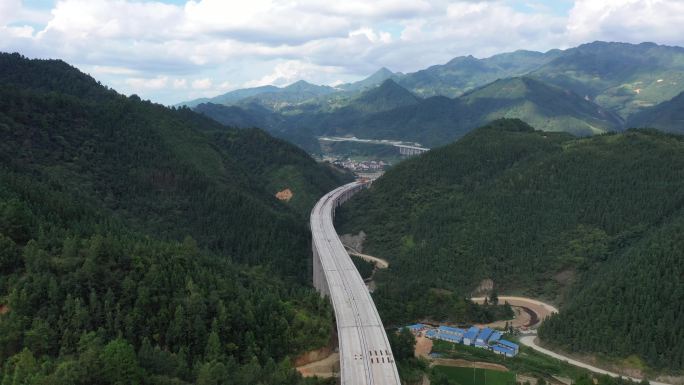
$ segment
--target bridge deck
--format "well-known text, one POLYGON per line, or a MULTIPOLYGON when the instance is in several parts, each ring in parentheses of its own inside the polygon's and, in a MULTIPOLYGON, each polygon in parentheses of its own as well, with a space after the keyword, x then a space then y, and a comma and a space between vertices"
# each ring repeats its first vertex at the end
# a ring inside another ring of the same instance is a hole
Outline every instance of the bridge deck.
POLYGON ((333 190, 318 201, 311 214, 311 224, 314 258, 314 284, 321 293, 329 296, 333 306, 337 323, 340 357, 340 376, 342 384, 356 385, 365 384, 386 384, 399 385, 400 381, 388 339, 373 301, 362 279, 338 237, 333 225, 334 209, 357 191, 364 187, 364 183, 354 182, 333 190))

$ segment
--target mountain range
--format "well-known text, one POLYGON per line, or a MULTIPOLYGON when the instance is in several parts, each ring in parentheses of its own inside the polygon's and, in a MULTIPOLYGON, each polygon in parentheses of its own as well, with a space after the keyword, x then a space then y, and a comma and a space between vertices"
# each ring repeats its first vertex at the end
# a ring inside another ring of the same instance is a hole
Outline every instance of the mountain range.
POLYGON ((458 138, 472 129, 499 117, 514 117, 529 122, 539 129, 550 131, 564 131, 579 135, 620 131, 632 124, 642 125, 645 118, 636 118, 638 114, 648 115, 650 110, 684 92, 684 49, 650 43, 636 44, 595 42, 564 50, 552 50, 545 52, 517 51, 480 59, 469 56, 457 57, 446 63, 408 74, 394 73, 384 67, 364 80, 335 87, 318 86, 303 82, 280 88, 266 87, 234 91, 224 95, 184 103, 225 124, 243 127, 255 124, 312 152, 317 152, 311 136, 332 135, 350 135, 366 138, 417 141, 428 146, 439 146, 458 138), (219 106, 232 106, 229 111, 219 106))

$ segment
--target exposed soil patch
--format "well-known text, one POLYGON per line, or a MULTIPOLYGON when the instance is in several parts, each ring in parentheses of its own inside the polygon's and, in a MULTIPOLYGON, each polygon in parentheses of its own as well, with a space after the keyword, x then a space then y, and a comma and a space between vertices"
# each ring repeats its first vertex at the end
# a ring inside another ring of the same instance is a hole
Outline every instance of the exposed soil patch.
POLYGON ((305 365, 296 368, 299 373, 304 377, 311 377, 316 376, 322 378, 338 377, 340 370, 339 353, 333 353, 321 360, 309 363, 305 365))
POLYGON ((276 193, 275 196, 278 199, 282 201, 289 202, 292 198, 293 196, 293 192, 288 188, 285 189, 276 193))
POLYGON ((483 279, 480 283, 472 293, 471 295, 474 296, 479 296, 488 295, 494 288, 494 281, 491 279, 483 279))
POLYGON ((416 344, 414 353, 415 357, 428 357, 432 349, 433 345, 433 341, 430 339, 421 335, 416 337, 416 344))
POLYGON ((351 234, 345 234, 340 236, 341 242, 347 247, 352 249, 356 252, 361 253, 363 252, 363 244, 366 238, 365 232, 361 231, 357 235, 351 234))
POLYGON ((529 316, 529 321, 525 324, 523 326, 527 327, 535 325, 540 321, 538 316, 536 315, 538 314, 529 308, 524 306, 519 308, 526 312, 529 316))
POLYGON ((294 363, 295 367, 303 366, 313 362, 320 361, 330 356, 334 352, 330 346, 306 352, 295 358, 294 363))
POLYGON ((7 305, 1 304, 0 305, 0 314, 5 314, 9 312, 9 307, 7 305))

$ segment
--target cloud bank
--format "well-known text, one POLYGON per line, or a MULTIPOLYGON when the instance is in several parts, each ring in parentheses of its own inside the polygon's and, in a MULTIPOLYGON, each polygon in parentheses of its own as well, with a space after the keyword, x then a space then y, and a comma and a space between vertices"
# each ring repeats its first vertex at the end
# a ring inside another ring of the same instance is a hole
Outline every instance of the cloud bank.
POLYGON ((64 59, 123 93, 136 93, 143 97, 167 104, 202 96, 211 96, 239 87, 269 84, 283 85, 302 79, 327 85, 359 79, 384 66, 396 71, 408 72, 447 61, 456 56, 470 54, 480 57, 517 49, 545 50, 568 47, 595 40, 636 42, 651 41, 664 44, 683 45, 684 2, 677 0, 460 0, 380 0, 376 1, 252 0, 247 2, 230 0, 152 1, 122 0, 60 0, 45 8, 30 6, 19 0, 1 0, 0 5, 0 50, 19 52, 30 57, 64 59))

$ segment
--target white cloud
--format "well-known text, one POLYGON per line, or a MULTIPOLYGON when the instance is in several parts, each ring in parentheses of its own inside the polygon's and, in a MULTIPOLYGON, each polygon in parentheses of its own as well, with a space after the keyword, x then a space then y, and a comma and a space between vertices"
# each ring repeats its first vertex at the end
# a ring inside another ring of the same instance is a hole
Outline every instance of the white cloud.
POLYGON ((0 3, 0 28, 5 26, 16 18, 20 12, 22 7, 21 0, 2 0, 0 3))
POLYGON ((114 75, 132 75, 138 73, 136 70, 129 68, 113 66, 100 65, 96 65, 92 67, 91 72, 92 74, 101 75, 109 74, 114 75))
POLYGON ((316 13, 328 14, 332 14, 344 17, 375 19, 400 18, 413 18, 437 11, 440 7, 439 2, 432 4, 428 1, 420 0, 377 0, 373 1, 361 0, 331 1, 325 1, 307 0, 302 2, 302 8, 310 10, 316 13))
POLYGON ((321 66, 313 63, 296 60, 290 60, 277 64, 274 68, 272 72, 255 81, 249 81, 244 84, 245 87, 255 87, 269 84, 282 86, 290 84, 303 79, 310 79, 314 77, 321 79, 329 79, 329 80, 318 81, 325 84, 335 82, 331 79, 339 74, 343 71, 340 67, 328 66, 321 66))
POLYGON ((443 63, 456 56, 471 54, 480 57, 521 48, 539 50, 567 47, 594 40, 643 41, 683 45, 684 2, 677 0, 577 0, 565 15, 538 1, 522 0, 359 0, 333 1, 307 0, 189 0, 183 5, 166 4, 158 0, 58 0, 49 12, 32 8, 18 0, 0 0, 0 51, 18 51, 28 56, 61 58, 95 75, 99 80, 126 93, 135 92, 162 102, 176 102, 197 94, 220 93, 239 85, 286 84, 302 79, 327 84, 359 78, 383 66, 404 72, 417 70, 433 64, 443 63))
POLYGON ((569 15, 567 26, 570 44, 578 44, 592 40, 602 40, 632 42, 654 41, 659 43, 684 45, 684 35, 681 27, 684 23, 684 2, 673 0, 604 0, 600 1, 586 0, 577 0, 569 15))
POLYGON ((166 88, 169 80, 168 76, 158 76, 154 78, 129 78, 125 81, 131 88, 133 92, 138 92, 148 90, 157 90, 161 89, 166 88))
POLYGON ((192 82, 192 88, 198 90, 204 90, 208 89, 212 87, 212 82, 209 78, 205 78, 203 79, 199 79, 192 82))

